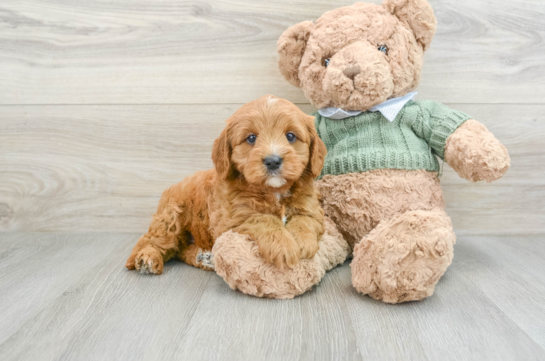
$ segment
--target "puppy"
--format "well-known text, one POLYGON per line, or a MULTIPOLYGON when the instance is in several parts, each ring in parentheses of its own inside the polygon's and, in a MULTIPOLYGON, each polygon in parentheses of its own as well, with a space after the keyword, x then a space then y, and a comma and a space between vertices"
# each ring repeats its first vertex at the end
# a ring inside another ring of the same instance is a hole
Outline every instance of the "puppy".
POLYGON ((223 233, 229 230, 248 235, 257 243, 261 255, 265 260, 282 268, 295 266, 301 258, 312 258, 318 249, 318 241, 324 231, 323 215, 313 181, 321 172, 326 154, 325 145, 318 136, 314 124, 314 117, 305 114, 289 101, 271 96, 264 96, 241 107, 226 122, 226 127, 214 143, 212 157, 216 169, 198 172, 166 190, 162 196, 147 233, 140 238, 126 263, 126 267, 148 273, 161 274, 165 262, 172 258, 177 258, 191 265, 204 269, 213 269, 210 252, 215 240, 223 233))

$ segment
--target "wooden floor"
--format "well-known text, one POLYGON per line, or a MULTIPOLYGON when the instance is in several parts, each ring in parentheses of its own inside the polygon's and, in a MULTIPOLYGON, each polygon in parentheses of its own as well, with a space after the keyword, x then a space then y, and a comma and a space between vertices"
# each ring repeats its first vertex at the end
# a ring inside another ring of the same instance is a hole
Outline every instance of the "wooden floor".
MULTIPOLYGON (((241 105, 269 93, 297 103, 307 114, 316 110, 305 99, 302 91, 285 81, 277 67, 276 41, 285 29, 299 21, 315 19, 328 10, 350 4, 356 0, 135 0, 128 3, 123 0, 1 0, 0 5, 0 231, 69 232, 144 232, 163 190, 196 171, 211 168, 211 145, 223 128, 225 120, 241 105)), ((509 150, 512 168, 502 179, 491 184, 473 184, 461 179, 447 165, 441 180, 447 204, 457 234, 545 234, 545 154, 543 147, 545 132, 545 6, 544 0, 430 0, 438 19, 438 32, 426 57, 417 99, 432 99, 469 114, 487 126, 509 150)))
POLYGON ((446 166, 441 180, 448 211, 459 239, 453 264, 438 286, 434 296, 422 302, 392 306, 358 295, 351 286, 349 264, 331 271, 315 290, 291 301, 258 300, 232 291, 218 276, 178 263, 169 263, 161 277, 145 276, 124 270, 124 262, 139 233, 145 232, 162 190, 193 172, 211 167, 211 146, 227 119, 240 105, 269 93, 293 101, 307 113, 315 111, 301 91, 285 82, 277 67, 276 42, 283 30, 299 21, 316 19, 325 12, 357 0, 28 0, 1 0, 0 5, 0 360, 304 360, 545 360, 545 2, 541 0, 430 0, 438 19, 438 32, 426 56, 417 100, 431 99, 468 113, 487 126, 509 150, 512 168, 502 179, 491 184, 469 184, 446 166))
POLYGON ((268 300, 253 298, 231 290, 219 276, 175 261, 168 263, 162 276, 143 275, 124 269, 124 262, 137 238, 136 234, 17 234, 1 234, 0 254, 0 360, 231 360, 529 360, 545 360, 545 237, 530 236, 522 237, 460 237, 455 248, 456 257, 431 298, 424 301, 392 306, 359 295, 350 284, 350 266, 346 264, 331 271, 314 290, 293 300, 268 300))

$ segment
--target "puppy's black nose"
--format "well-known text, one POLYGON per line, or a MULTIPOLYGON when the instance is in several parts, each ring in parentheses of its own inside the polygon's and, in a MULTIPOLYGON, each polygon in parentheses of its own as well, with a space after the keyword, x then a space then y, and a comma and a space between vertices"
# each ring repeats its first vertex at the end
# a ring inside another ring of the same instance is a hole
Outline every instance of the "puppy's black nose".
POLYGON ((283 161, 283 160, 280 156, 276 155, 270 155, 263 159, 263 163, 264 163, 268 170, 273 171, 278 169, 281 165, 283 161))

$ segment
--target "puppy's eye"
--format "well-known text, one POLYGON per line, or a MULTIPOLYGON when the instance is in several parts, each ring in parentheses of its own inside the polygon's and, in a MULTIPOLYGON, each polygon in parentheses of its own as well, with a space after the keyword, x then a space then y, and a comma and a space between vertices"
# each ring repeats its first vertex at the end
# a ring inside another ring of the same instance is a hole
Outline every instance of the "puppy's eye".
POLYGON ((286 135, 288 142, 291 143, 295 142, 296 138, 295 134, 294 134, 290 132, 289 131, 286 135))
POLYGON ((257 137, 256 135, 252 134, 250 135, 246 138, 246 141, 249 143, 247 144, 253 145, 255 144, 257 137))
POLYGON ((387 45, 379 45, 378 48, 378 50, 382 52, 387 55, 388 55, 389 49, 387 45))
POLYGON ((331 58, 327 58, 323 60, 323 66, 326 67, 328 66, 331 60, 331 58))

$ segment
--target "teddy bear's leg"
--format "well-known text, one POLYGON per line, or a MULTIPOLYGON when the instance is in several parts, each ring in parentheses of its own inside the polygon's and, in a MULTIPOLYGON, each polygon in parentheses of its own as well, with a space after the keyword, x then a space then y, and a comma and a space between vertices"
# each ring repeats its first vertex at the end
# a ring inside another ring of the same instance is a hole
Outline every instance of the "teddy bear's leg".
POLYGON ((383 221, 356 245, 354 249, 354 258, 351 264, 353 285, 360 292, 388 303, 396 303, 419 300, 432 295, 436 284, 452 261, 455 238, 450 219, 443 209, 438 208, 430 210, 411 211, 397 215, 390 219, 383 221))
POLYGON ((334 223, 326 217, 325 222, 325 232, 319 243, 319 250, 312 259, 301 259, 295 267, 290 269, 283 269, 266 262, 260 255, 258 245, 249 236, 230 231, 224 233, 216 240, 212 250, 216 273, 226 281, 231 288, 252 296, 270 298, 289 299, 302 294, 318 284, 327 271, 343 263, 352 249, 337 230, 334 223))

